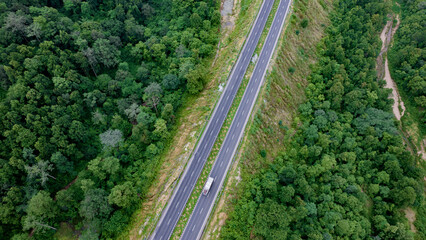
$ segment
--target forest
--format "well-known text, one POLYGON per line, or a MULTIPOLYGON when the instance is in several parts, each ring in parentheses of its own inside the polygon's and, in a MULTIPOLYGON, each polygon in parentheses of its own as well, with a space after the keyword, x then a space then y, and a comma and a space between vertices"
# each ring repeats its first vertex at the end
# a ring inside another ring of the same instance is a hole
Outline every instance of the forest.
POLYGON ((220 17, 218 1, 152 0, 2 0, 0 4, 0 221, 0 239, 51 239, 63 221, 72 226, 82 239, 112 239, 125 228, 131 216, 143 199, 148 188, 156 176, 160 160, 159 156, 167 144, 175 121, 175 114, 185 97, 203 90, 207 74, 206 63, 215 50, 218 39, 220 17))
MULTIPOLYGON (((293 239, 425 239, 424 193, 423 186, 424 169, 419 166, 419 157, 412 155, 403 144, 396 120, 391 112, 391 100, 387 98, 391 90, 383 88, 385 82, 376 78, 375 61, 380 49, 379 33, 391 8, 392 1, 368 0, 336 0, 333 11, 330 15, 331 23, 318 47, 318 60, 309 76, 306 91, 307 101, 299 107, 299 127, 289 146, 282 146, 282 150, 271 164, 246 179, 247 183, 240 188, 221 234, 221 239, 263 239, 268 240, 293 239), (416 222, 417 234, 413 234, 402 210, 407 207, 419 209, 416 222)), ((408 38, 404 46, 412 51, 404 57, 414 60, 409 63, 416 71, 408 71, 412 76, 424 74, 424 63, 420 52, 414 49, 423 47, 408 38)), ((424 4, 420 1, 405 1, 412 3, 411 8, 424 18, 424 4)), ((412 24, 417 27, 425 26, 413 19, 412 24)), ((259 157, 266 157, 267 149, 259 152, 259 157)), ((412 37, 421 41, 423 32, 412 37)), ((409 69, 408 63, 403 63, 405 69, 409 69)))
POLYGON ((409 102, 415 106, 419 120, 420 129, 425 135, 426 131, 426 71, 425 67, 426 55, 426 2, 418 0, 413 1, 405 0, 402 3, 402 17, 400 27, 402 28, 396 32, 394 44, 389 54, 389 61, 391 66, 392 74, 398 85, 399 89, 405 92, 404 95, 408 97, 409 102))

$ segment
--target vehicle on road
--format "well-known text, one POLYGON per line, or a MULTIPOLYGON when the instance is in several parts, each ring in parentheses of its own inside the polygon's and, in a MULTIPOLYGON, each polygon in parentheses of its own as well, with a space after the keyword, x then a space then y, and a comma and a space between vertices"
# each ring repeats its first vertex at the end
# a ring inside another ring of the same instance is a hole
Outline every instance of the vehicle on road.
POLYGON ((205 195, 206 196, 210 190, 211 187, 214 180, 215 179, 211 177, 210 176, 207 180, 202 192, 204 196, 205 195))

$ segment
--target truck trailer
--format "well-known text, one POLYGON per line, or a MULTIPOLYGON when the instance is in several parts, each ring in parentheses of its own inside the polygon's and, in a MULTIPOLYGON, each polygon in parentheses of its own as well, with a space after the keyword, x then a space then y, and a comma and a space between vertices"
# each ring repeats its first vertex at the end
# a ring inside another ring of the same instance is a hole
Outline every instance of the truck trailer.
POLYGON ((207 196, 207 195, 209 192, 211 187, 214 180, 215 179, 211 177, 210 176, 207 180, 202 192, 203 194, 203 195, 207 196))

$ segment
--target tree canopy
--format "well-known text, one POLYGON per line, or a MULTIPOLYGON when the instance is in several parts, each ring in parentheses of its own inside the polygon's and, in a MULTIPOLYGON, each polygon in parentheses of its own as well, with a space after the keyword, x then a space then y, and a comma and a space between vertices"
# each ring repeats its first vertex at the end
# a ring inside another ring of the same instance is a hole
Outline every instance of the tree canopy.
POLYGON ((196 94, 203 89, 205 82, 200 70, 211 56, 217 43, 220 16, 218 1, 132 0, 79 1, 69 0, 38 1, 34 0, 8 0, 0 3, 0 211, 0 239, 20 238, 33 232, 34 239, 50 239, 62 222, 69 222, 82 234, 80 238, 113 238, 125 227, 129 217, 137 207, 155 177, 160 154, 168 140, 174 123, 174 114, 187 94, 196 94))
POLYGON ((322 42, 318 47, 319 59, 312 69, 306 90, 307 101, 299 108, 301 123, 290 145, 275 158, 274 162, 254 175, 250 175, 240 192, 234 194, 238 196, 221 235, 223 239, 413 239, 413 235, 401 212, 401 208, 412 206, 420 207, 424 205, 423 181, 424 173, 418 166, 419 159, 406 150, 398 133, 394 118, 390 112, 390 103, 387 90, 383 88, 384 82, 377 79, 374 65, 380 47, 379 34, 389 9, 387 4, 381 1, 354 1, 348 0, 335 3, 330 25, 322 42))

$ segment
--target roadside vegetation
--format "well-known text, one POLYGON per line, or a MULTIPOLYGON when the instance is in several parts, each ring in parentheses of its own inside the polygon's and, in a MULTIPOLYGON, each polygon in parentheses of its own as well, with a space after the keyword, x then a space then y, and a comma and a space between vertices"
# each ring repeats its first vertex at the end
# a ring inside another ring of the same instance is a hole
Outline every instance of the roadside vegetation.
POLYGON ((170 136, 175 126, 175 115, 184 101, 192 100, 191 94, 198 94, 206 84, 209 66, 217 45, 220 16, 217 1, 110 1, 18 1, 13 0, 0 2, 0 203, 0 238, 5 239, 50 239, 61 228, 56 237, 72 232, 67 238, 98 239, 114 238, 125 228, 131 215, 144 199, 148 190, 159 170, 160 156, 170 143, 170 136))
MULTIPOLYGON (((292 130, 280 122, 276 123, 283 128, 283 133, 292 135, 292 141, 281 145, 281 151, 270 153, 267 146, 254 154, 260 159, 267 159, 272 155, 273 161, 253 161, 243 153, 241 169, 244 187, 238 194, 220 237, 224 239, 246 239, 259 237, 265 239, 367 239, 371 238, 390 239, 422 239, 423 233, 413 234, 402 210, 409 206, 416 208, 424 207, 423 184, 424 170, 418 166, 420 159, 406 150, 391 111, 391 102, 388 98, 389 90, 383 88, 385 82, 377 79, 375 68, 375 60, 380 49, 379 32, 383 26, 391 6, 390 2, 376 1, 349 1, 335 1, 330 25, 327 29, 326 35, 318 46, 319 61, 312 66, 305 92, 307 100, 298 108, 298 116, 293 119, 292 130)), ((267 132, 273 129, 262 123, 263 115, 257 113, 250 131, 258 131, 263 128, 267 132), (256 127, 256 120, 260 122, 256 127)), ((291 73, 296 73, 296 66, 287 69, 291 73)), ((302 21, 304 25, 309 26, 309 21, 302 21)), ((423 232, 424 226, 419 231, 423 232)))

